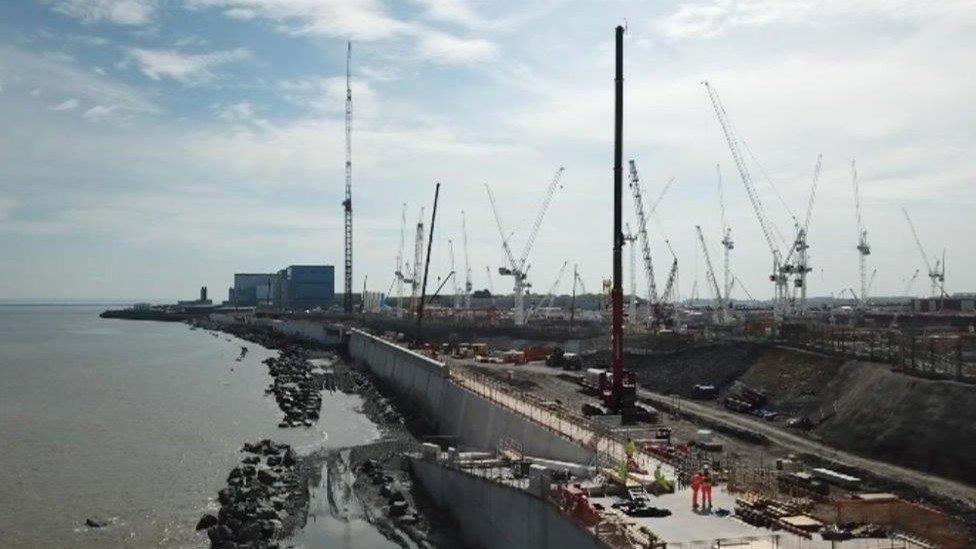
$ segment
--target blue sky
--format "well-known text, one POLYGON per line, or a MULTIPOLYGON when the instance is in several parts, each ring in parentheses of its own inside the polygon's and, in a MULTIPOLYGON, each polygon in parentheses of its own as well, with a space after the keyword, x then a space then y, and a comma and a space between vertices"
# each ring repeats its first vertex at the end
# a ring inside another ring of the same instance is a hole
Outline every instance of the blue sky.
MULTIPOLYGON (((370 289, 388 290, 399 243, 401 204, 408 203, 407 249, 420 207, 431 203, 434 179, 444 182, 432 270, 449 272, 448 239, 455 239, 460 269, 460 209, 467 212, 474 286, 485 287, 484 266, 499 266, 504 258, 483 185, 491 183, 519 250, 549 180, 559 165, 567 170, 529 262, 536 289, 549 288, 562 261, 577 262, 590 289, 609 273, 612 64, 612 26, 627 22, 627 157, 636 158, 649 197, 655 197, 670 176, 677 179, 650 228, 660 282, 670 258, 662 239, 671 238, 681 263, 681 293, 706 285, 693 225, 702 224, 717 265, 720 227, 714 164, 722 165, 729 221, 737 242, 732 269, 755 296, 769 296, 769 254, 700 81, 707 78, 716 86, 733 121, 769 177, 753 168, 760 194, 780 232, 790 233, 790 214, 804 211, 817 154, 825 158, 811 229, 811 294, 825 296, 857 283, 857 255, 849 161, 857 159, 867 227, 874 250, 868 269, 879 269, 873 293, 900 293, 915 268, 924 269, 915 292, 925 290, 924 268, 899 207, 910 209, 931 257, 947 248, 949 291, 976 290, 976 261, 970 252, 976 166, 972 160, 975 80, 970 67, 976 39, 976 12, 971 2, 721 0, 683 3, 639 2, 420 0, 46 0, 0 4, 0 254, 0 297, 175 297, 193 295, 203 283, 221 297, 234 271, 262 271, 297 263, 341 263, 345 42, 353 40, 356 285, 368 273, 370 289)), ((509 286, 495 275, 497 289, 509 286)))

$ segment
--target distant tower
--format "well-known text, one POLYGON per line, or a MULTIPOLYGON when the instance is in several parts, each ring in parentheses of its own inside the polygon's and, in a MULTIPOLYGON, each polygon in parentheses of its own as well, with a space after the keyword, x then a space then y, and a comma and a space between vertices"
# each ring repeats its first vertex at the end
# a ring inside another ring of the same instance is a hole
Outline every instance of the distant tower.
POLYGON ((343 302, 345 314, 351 314, 353 310, 352 263, 352 171, 351 148, 352 98, 350 83, 351 41, 347 45, 347 60, 346 75, 347 79, 345 122, 345 151, 346 155, 345 170, 345 198, 343 202, 345 227, 344 236, 345 255, 344 272, 344 295, 343 302))
POLYGON ((206 286, 202 286, 200 290, 200 301, 204 303, 207 299, 207 288, 206 286))

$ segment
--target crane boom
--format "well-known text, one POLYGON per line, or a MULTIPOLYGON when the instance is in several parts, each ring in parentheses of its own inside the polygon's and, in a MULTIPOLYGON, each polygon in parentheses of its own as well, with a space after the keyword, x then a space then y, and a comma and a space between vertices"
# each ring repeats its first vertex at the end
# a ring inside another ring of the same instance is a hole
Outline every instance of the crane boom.
POLYGON ((722 305, 723 296, 716 279, 712 266, 707 246, 700 226, 696 224, 696 229, 705 260, 706 270, 706 276, 712 288, 716 301, 716 310, 719 316, 719 322, 724 324, 724 308, 722 305))
POLYGON ((858 243, 856 247, 859 255, 859 271, 861 295, 861 302, 865 304, 867 303, 870 286, 866 279, 866 265, 867 255, 870 255, 871 249, 867 237, 867 231, 864 226, 862 216, 858 177, 856 167, 856 160, 851 160, 851 173, 855 203, 856 216, 858 236, 858 243))
POLYGON ((471 305, 471 295, 473 288, 469 259, 468 244, 466 226, 466 218, 464 210, 461 211, 462 221, 462 232, 464 252, 465 264, 464 302, 463 305, 465 309, 470 309, 471 305))
POLYGON ((733 159, 747 192, 748 197, 753 207, 756 216, 771 252, 779 256, 780 252, 773 236, 772 226, 768 219, 763 205, 754 187, 751 175, 740 152, 738 142, 726 112, 717 93, 707 81, 702 81, 704 85, 722 129, 733 159))
POLYGON ((650 306, 648 309, 653 316, 653 306, 658 303, 658 297, 647 229, 647 215, 644 209, 642 193, 635 162, 632 158, 629 163, 630 169, 630 185, 635 205, 635 209, 637 216, 638 234, 641 246, 647 286, 647 293, 650 306))
POLYGON ((554 283, 550 287, 543 301, 535 308, 531 310, 527 317, 530 318, 536 315, 539 310, 545 310, 551 307, 555 297, 555 292, 557 291, 566 270, 568 264, 568 260, 561 265, 554 283))
POLYGON ((491 207, 499 232, 502 242, 503 249, 510 264, 510 268, 514 270, 517 269, 517 264, 514 256, 511 250, 496 204, 495 197, 490 187, 486 182, 485 186, 489 199, 491 207))
MULTIPOLYGON (((458 283, 458 279, 455 275, 452 279, 452 286, 453 294, 452 296, 454 309, 461 309, 461 298, 460 289, 458 283)), ((453 240, 449 239, 448 241, 449 249, 450 270, 451 274, 455 272, 455 258, 453 240)))
POLYGON ((523 268, 531 251, 541 226, 542 222, 557 189, 560 185, 561 177, 564 171, 564 167, 560 166, 557 170, 549 185, 546 190, 542 204, 533 225, 524 249, 519 259, 519 269, 523 268))

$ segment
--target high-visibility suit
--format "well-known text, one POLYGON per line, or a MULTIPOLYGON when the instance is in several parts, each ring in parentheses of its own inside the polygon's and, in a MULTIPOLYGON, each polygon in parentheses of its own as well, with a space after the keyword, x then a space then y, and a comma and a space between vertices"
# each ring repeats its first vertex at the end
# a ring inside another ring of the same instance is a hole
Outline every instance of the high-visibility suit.
POLYGON ((691 478, 691 484, 693 495, 693 505, 696 509, 698 507, 699 497, 699 492, 702 488, 703 476, 699 473, 695 473, 691 478))
POLYGON ((712 479, 710 474, 707 471, 702 477, 701 487, 702 497, 702 506, 710 508, 712 505, 712 479))

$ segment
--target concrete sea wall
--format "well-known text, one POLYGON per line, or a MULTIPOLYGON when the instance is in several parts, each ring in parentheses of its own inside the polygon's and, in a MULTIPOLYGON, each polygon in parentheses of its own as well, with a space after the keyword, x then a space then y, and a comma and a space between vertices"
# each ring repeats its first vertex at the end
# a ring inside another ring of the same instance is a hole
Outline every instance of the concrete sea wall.
POLYGON ((442 509, 447 509, 458 523, 462 537, 468 546, 489 549, 541 548, 568 549, 590 549, 603 546, 593 534, 581 528, 547 502, 524 491, 418 458, 411 458, 412 468, 426 490, 442 509))
POLYGON ((452 382, 444 365, 422 355, 358 330, 352 330, 349 339, 349 352, 353 360, 363 364, 382 380, 390 385, 408 402, 423 413, 440 434, 456 437, 466 445, 483 449, 497 448, 503 441, 511 440, 520 444, 525 454, 555 460, 587 463, 593 459, 593 453, 521 415, 504 408, 452 382))

